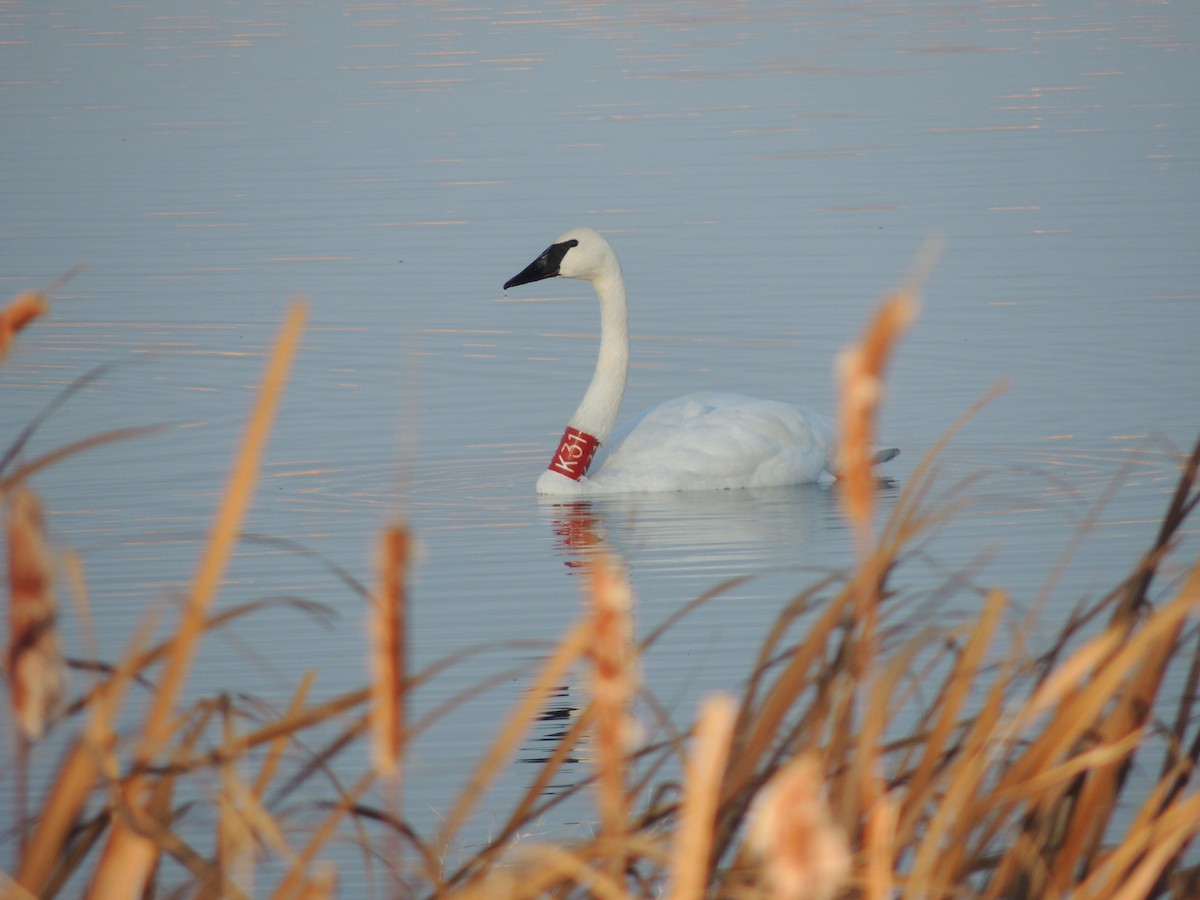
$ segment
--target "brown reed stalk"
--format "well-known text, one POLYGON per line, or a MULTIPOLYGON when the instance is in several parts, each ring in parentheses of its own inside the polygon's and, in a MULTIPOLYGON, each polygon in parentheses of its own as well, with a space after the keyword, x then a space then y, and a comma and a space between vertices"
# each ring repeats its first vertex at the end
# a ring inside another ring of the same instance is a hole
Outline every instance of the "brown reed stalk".
POLYGON ((947 676, 939 694, 931 706, 936 716, 922 743, 920 761, 907 783, 898 826, 902 841, 909 837, 925 806, 933 796, 936 784, 935 775, 943 764, 943 754, 947 751, 953 731, 958 728, 961 714, 971 689, 985 660, 985 655, 1009 598, 1003 591, 993 590, 988 592, 977 623, 947 676))
POLYGON ((894 895, 894 868, 896 860, 896 831, 898 819, 898 809, 895 797, 889 793, 879 795, 872 807, 867 811, 863 840, 862 863, 863 895, 866 900, 890 900, 894 895))
POLYGON ((347 814, 354 808, 358 798, 370 788, 376 779, 373 772, 363 774, 354 784, 344 791, 320 824, 313 828, 305 845, 297 856, 288 872, 271 895, 276 900, 289 900, 297 895, 312 877, 308 870, 319 852, 328 843, 347 814))
POLYGON ((730 773, 726 781, 724 801, 753 784, 755 770, 769 755, 788 713, 813 681, 813 673, 825 656, 832 637, 844 618, 850 597, 844 590, 833 601, 826 604, 816 622, 811 625, 801 641, 789 654, 785 665, 768 688, 762 701, 754 707, 744 708, 735 731, 738 736, 731 756, 730 773))
POLYGON ((596 717, 595 736, 597 768, 596 799, 601 829, 609 838, 617 841, 626 833, 628 825, 629 799, 625 784, 626 758, 637 740, 637 727, 630 710, 637 693, 637 654, 633 638, 632 593, 621 566, 613 554, 598 550, 588 557, 589 579, 590 676, 589 684, 596 717))
POLYGON ((84 740, 77 740, 71 747, 57 769, 54 781, 48 789, 41 804, 40 814, 26 845, 22 850, 16 873, 16 880, 23 888, 40 896, 47 891, 53 870, 66 858, 65 848, 69 835, 78 823, 79 814, 96 784, 97 768, 94 750, 84 740))
POLYGON ((1151 888, 1159 880, 1166 865, 1196 833, 1200 815, 1200 794, 1193 795, 1169 806, 1150 819, 1130 829, 1120 844, 1109 852, 1101 865, 1097 866, 1079 886, 1076 896, 1093 900, 1107 900, 1124 894, 1132 898, 1152 896, 1151 888))
MULTIPOLYGON (((1065 695, 1054 719, 1030 749, 1030 755, 1013 767, 1026 781, 1061 758, 1072 759, 1095 748, 1112 750, 1105 759, 1087 767, 1073 780, 1030 797, 1031 812, 1024 829, 1039 855, 1039 866, 1032 868, 1011 852, 1005 856, 1001 870, 1003 880, 1019 885, 1029 884, 1033 890, 1060 890, 1074 882, 1082 853, 1095 854, 1114 811, 1120 790, 1117 780, 1139 740, 1185 619, 1200 606, 1200 564, 1194 566, 1178 594, 1131 631, 1127 623, 1114 623, 1104 635, 1109 652, 1102 657, 1087 681, 1065 695)), ((1001 780, 999 790, 1016 789, 1021 782, 1015 775, 1001 780)))
MULTIPOLYGON (((1106 826, 1114 811, 1130 766, 1135 742, 1129 753, 1081 774, 1070 791, 1071 817, 1076 824, 1065 831, 1061 845, 1054 848, 1056 884, 1066 885, 1078 865, 1087 873, 1094 865, 1106 826)), ((1142 659, 1124 690, 1088 740, 1098 740, 1102 746, 1117 746, 1130 736, 1139 735, 1145 726, 1180 638, 1183 625, 1181 620, 1172 632, 1163 635, 1159 648, 1142 659)), ((1200 463, 1199 446, 1188 460, 1154 543, 1139 565, 1112 617, 1113 627, 1122 629, 1136 623, 1137 616, 1149 606, 1147 591, 1163 557, 1176 540, 1176 533, 1187 513, 1198 502, 1193 492, 1200 463)), ((1182 591, 1197 590, 1190 582, 1183 586, 1182 591)))
POLYGON ((761 861, 765 880, 774 897, 792 900, 828 900, 836 895, 850 870, 850 855, 845 836, 835 824, 825 799, 822 766, 815 756, 806 755, 793 759, 777 772, 759 792, 751 809, 747 845, 761 861))
MULTIPOLYGON (((220 784, 216 800, 217 813, 216 860, 221 878, 220 885, 208 885, 212 897, 225 896, 227 887, 233 887, 252 896, 256 854, 255 838, 247 817, 243 814, 241 802, 246 793, 236 763, 231 759, 221 765, 219 771, 220 784)), ((220 712, 223 729, 223 743, 227 745, 237 742, 238 737, 235 718, 227 697, 221 697, 220 712)))
MULTIPOLYGON (((432 857, 444 860, 459 829, 512 753, 521 737, 543 707, 547 699, 572 665, 585 654, 592 633, 586 623, 580 623, 568 631, 542 665, 528 691, 523 695, 507 718, 498 735, 491 741, 483 758, 472 770, 470 777, 444 821, 433 847, 432 857)), ((427 871, 426 876, 439 892, 446 888, 441 871, 427 871)))
MULTIPOLYGON (((175 704, 186 679, 210 607, 240 533, 240 527, 249 506, 273 417, 278 407, 304 324, 306 305, 296 300, 289 308, 281 333, 268 359, 259 394, 249 420, 240 451, 233 460, 227 486, 213 524, 162 674, 143 728, 141 744, 134 757, 137 768, 143 771, 158 755, 174 730, 175 704)), ((89 889, 92 897, 125 896, 144 889, 158 856, 154 842, 137 832, 130 821, 120 817, 115 823, 89 889)), ((141 811, 151 803, 155 794, 143 773, 132 776, 122 788, 123 802, 131 812, 130 820, 142 820, 141 811)))
MULTIPOLYGON (((488 873, 487 877, 460 890, 444 896, 446 900, 521 900, 546 897, 575 896, 572 887, 580 889, 583 893, 578 895, 601 900, 630 900, 631 896, 623 883, 606 872, 596 869, 589 854, 582 848, 575 849, 547 843, 529 845, 521 848, 518 866, 498 867, 488 873)), ((603 853, 608 853, 608 849, 594 848, 603 853)))
MULTIPOLYGON (((279 768, 282 756, 290 737, 290 733, 281 733, 272 740, 260 767, 259 772, 252 789, 254 800, 261 800, 279 768)), ((317 675, 316 670, 308 670, 303 675, 294 693, 290 706, 280 721, 285 721, 303 711, 306 700, 317 675)))
POLYGON ((40 740, 59 707, 66 688, 67 674, 60 647, 51 558, 45 534, 40 501, 31 489, 20 485, 8 498, 8 529, 9 641, 5 661, 5 671, 9 686, 11 708, 25 740, 32 742, 40 740))
MULTIPOLYGON (((871 552, 875 489, 873 471, 876 417, 882 397, 886 364, 898 340, 916 318, 918 303, 915 284, 894 291, 883 300, 859 341, 839 353, 835 367, 839 387, 837 465, 840 504, 855 533, 860 568, 852 583, 858 634, 853 660, 855 678, 863 687, 863 722, 858 734, 858 745, 845 780, 848 786, 857 788, 859 809, 864 815, 882 801, 883 789, 879 757, 887 692, 876 680, 875 672, 879 649, 878 642, 877 609, 882 593, 884 579, 893 562, 889 553, 871 552)), ((851 796, 845 791, 841 804, 844 823, 850 808, 851 796)))
POLYGON ((275 413, 279 405, 306 318, 306 303, 298 300, 290 306, 281 332, 268 360, 259 392, 239 451, 233 460, 225 492, 216 514, 203 555, 200 561, 164 673, 161 679, 143 730, 143 744, 137 757, 143 763, 152 759, 171 732, 172 711, 191 664, 199 638, 203 632, 204 621, 240 534, 240 527, 251 502, 260 464, 275 413))
POLYGON ((574 753, 583 736, 591 731, 594 718, 593 710, 584 707, 579 713, 564 734, 557 741, 550 755, 538 768, 533 778, 519 799, 510 809, 504 824, 497 829, 488 846, 481 850, 450 876, 447 883, 452 885, 469 881, 491 865, 494 859, 499 856, 508 844, 533 817, 535 808, 545 799, 555 778, 574 753))
POLYGON ((369 660, 371 673, 369 710, 372 760, 376 773, 399 784, 406 728, 406 579, 411 550, 408 530, 403 525, 390 525, 380 535, 377 553, 378 585, 375 595, 371 598, 368 619, 369 660))
POLYGON ((716 811, 720 797, 721 778, 724 772, 737 711, 737 702, 729 695, 713 695, 703 702, 695 728, 694 742, 685 769, 682 801, 675 829, 674 843, 669 870, 672 885, 668 896, 669 900, 690 900, 703 897, 707 887, 716 811))
MULTIPOLYGON (((106 900, 106 898, 142 896, 146 890, 154 867, 157 863, 159 848, 152 840, 121 820, 115 820, 85 895, 86 900, 106 900)), ((141 805, 151 800, 140 793, 131 795, 127 793, 124 802, 125 807, 141 809, 141 805)), ((139 782, 133 786, 141 788, 143 783, 139 782)))

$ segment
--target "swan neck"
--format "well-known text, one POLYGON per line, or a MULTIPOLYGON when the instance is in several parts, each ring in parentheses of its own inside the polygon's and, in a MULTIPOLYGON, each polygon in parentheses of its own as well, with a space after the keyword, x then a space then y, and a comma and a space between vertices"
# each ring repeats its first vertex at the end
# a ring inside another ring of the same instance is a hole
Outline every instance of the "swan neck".
POLYGON ((569 425, 592 436, 601 444, 606 440, 613 430, 626 385, 629 362, 629 335, 625 285, 619 265, 614 259, 611 267, 592 282, 599 301, 601 322, 599 351, 594 375, 580 404, 571 418, 569 425))

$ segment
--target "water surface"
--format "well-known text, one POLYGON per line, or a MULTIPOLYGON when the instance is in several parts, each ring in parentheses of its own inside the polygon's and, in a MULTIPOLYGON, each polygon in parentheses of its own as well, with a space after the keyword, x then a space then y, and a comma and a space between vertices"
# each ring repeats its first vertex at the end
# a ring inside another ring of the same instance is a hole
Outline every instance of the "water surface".
MULTIPOLYGON (((531 488, 592 372, 598 320, 586 285, 553 281, 505 299, 499 287, 564 229, 586 223, 603 230, 620 253, 630 288, 634 359, 625 412, 695 389, 721 388, 832 409, 832 361, 931 235, 946 248, 924 291, 921 317, 893 365, 881 432, 903 451, 880 498, 884 513, 934 440, 999 378, 1008 390, 974 418, 941 461, 943 486, 982 471, 970 505, 902 575, 914 599, 969 564, 972 584, 1007 586, 1020 613, 1041 603, 1051 624, 1117 580, 1151 538, 1177 472, 1175 452, 1195 439, 1200 423, 1200 113, 1196 85, 1200 13, 1193 3, 919 4, 559 3, 515 7, 441 4, 5 7, 0 13, 1 290, 12 296, 87 262, 0 371, 0 441, 5 444, 65 386, 98 364, 118 362, 41 427, 26 457, 106 428, 169 422, 166 433, 74 458, 37 477, 55 541, 80 553, 86 567, 99 655, 112 660, 147 609, 172 605, 190 576, 269 345, 290 295, 307 296, 311 323, 279 418, 248 530, 263 539, 244 543, 219 603, 296 595, 325 604, 327 617, 280 607, 208 640, 192 691, 248 691, 282 704, 301 670, 316 667, 322 697, 362 683, 362 601, 334 567, 369 582, 372 535, 393 516, 412 522, 423 548, 414 583, 413 653, 419 666, 475 644, 492 646, 420 692, 423 710, 512 665, 528 667, 580 612, 576 533, 600 533, 628 562, 642 633, 723 580, 753 574, 680 623, 645 660, 645 680, 682 722, 704 691, 740 685, 767 624, 798 589, 851 560, 851 541, 827 488, 621 499, 565 508, 536 499, 531 488), (1049 589, 1046 582, 1084 522, 1092 533, 1049 589)), ((512 677, 447 717, 414 747, 408 801, 414 820, 432 823, 522 688, 512 677)), ((471 833, 481 840, 523 778, 520 765, 471 833)), ((580 803, 545 821, 546 834, 567 833, 588 815, 580 803)), ((947 619, 971 617, 978 594, 964 589, 950 598, 947 619)), ((81 628, 67 620, 69 651, 87 655, 81 628)), ((563 686, 564 715, 580 688, 563 686)))

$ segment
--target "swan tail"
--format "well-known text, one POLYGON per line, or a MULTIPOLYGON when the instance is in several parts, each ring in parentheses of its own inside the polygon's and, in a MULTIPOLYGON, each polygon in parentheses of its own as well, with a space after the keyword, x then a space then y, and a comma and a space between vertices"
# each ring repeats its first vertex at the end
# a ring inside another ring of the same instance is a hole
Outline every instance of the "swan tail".
MULTIPOLYGON (((893 459, 899 455, 901 451, 897 448, 885 448, 879 450, 874 453, 871 459, 872 466, 877 466, 893 459)), ((827 471, 836 480, 840 481, 842 477, 841 471, 830 466, 827 471)), ((890 479, 880 475, 879 480, 884 483, 889 483, 890 479)))
POLYGON ((901 451, 897 448, 886 448, 877 451, 872 458, 872 465, 879 465, 887 462, 898 456, 901 451))

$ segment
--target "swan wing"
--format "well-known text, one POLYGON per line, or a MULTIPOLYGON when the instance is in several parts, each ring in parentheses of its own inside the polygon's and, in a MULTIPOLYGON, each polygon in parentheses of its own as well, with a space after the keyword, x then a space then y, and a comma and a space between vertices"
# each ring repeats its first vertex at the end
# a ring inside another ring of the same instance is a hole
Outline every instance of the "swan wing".
POLYGON ((725 393, 699 393, 677 398, 643 412, 612 435, 594 464, 588 492, 692 490, 775 486, 815 481, 828 470, 832 431, 829 421, 808 410, 790 404, 725 393))

